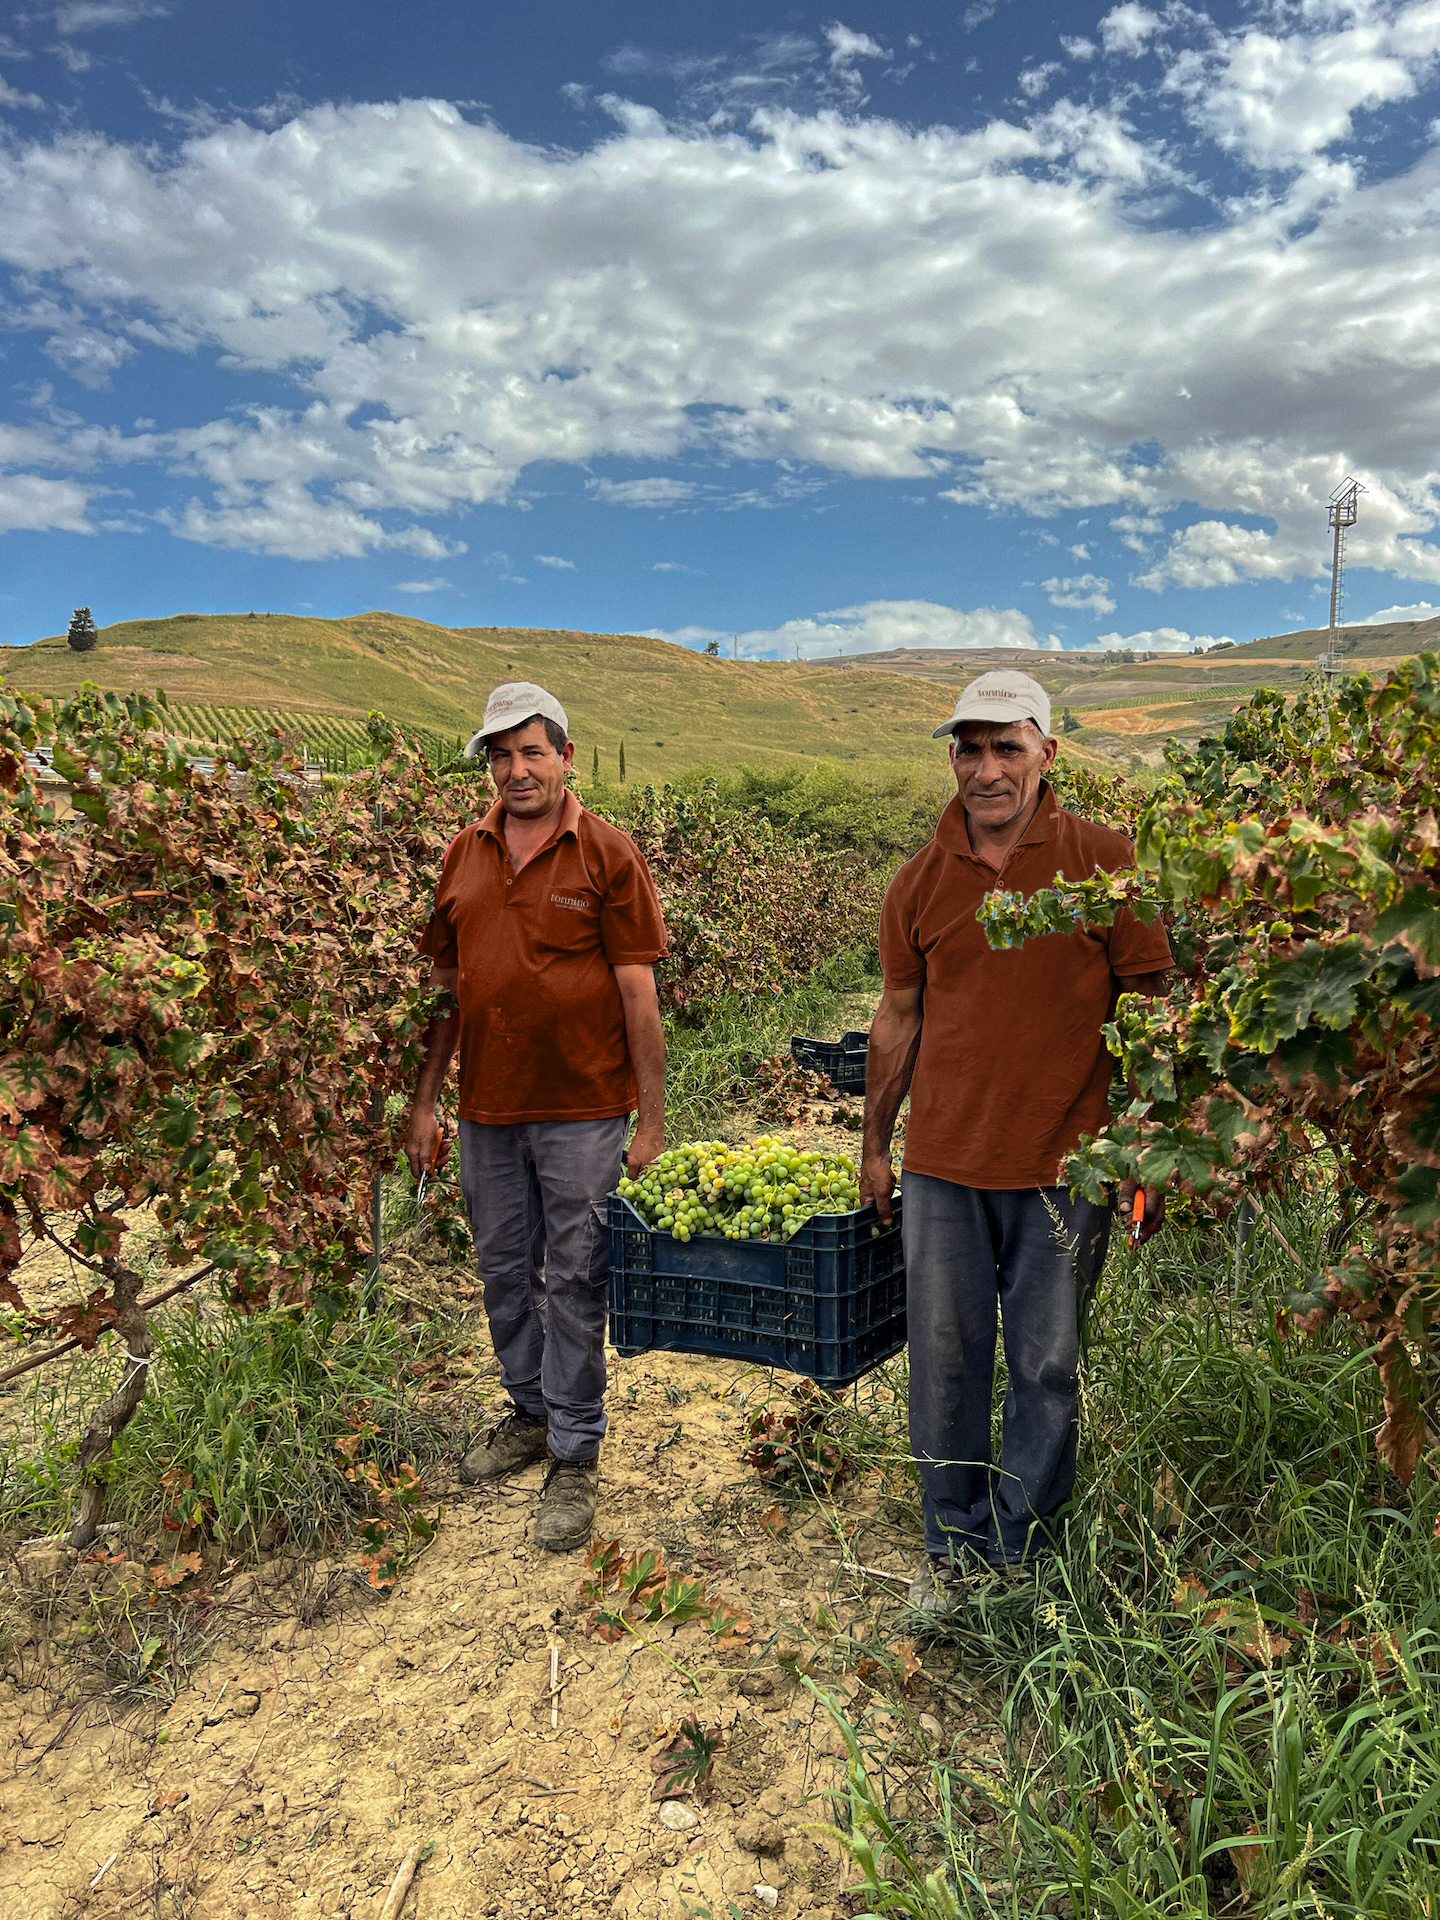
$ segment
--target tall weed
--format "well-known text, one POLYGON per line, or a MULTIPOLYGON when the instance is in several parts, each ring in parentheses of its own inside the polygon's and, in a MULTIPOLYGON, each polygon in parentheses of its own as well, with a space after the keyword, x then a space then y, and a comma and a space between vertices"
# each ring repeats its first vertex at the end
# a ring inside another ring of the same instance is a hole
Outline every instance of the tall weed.
MULTIPOLYGON (((959 1870, 975 1851, 964 1817, 943 1815, 928 1833, 897 1834, 911 1863, 890 1880, 915 1892, 914 1861, 946 1861, 957 1914, 1066 1912, 1080 1920, 1182 1920, 1215 1914, 1414 1916, 1440 1913, 1440 1488, 1426 1466, 1406 1494, 1374 1458, 1373 1437, 1382 1415, 1373 1363, 1342 1333, 1298 1336, 1277 1311, 1334 1220, 1330 1196, 1295 1194, 1241 1242, 1212 1222, 1169 1233, 1140 1255, 1117 1251, 1088 1334, 1080 1491, 1033 1583, 981 1585, 942 1637, 966 1677, 998 1699, 1005 1758, 984 1771, 957 1758, 941 1763, 945 1809, 977 1796, 1000 1814, 983 1874, 959 1870)), ((887 1848, 861 1794, 853 1814, 887 1848)), ((918 1900, 875 1911, 947 1912, 918 1900)))

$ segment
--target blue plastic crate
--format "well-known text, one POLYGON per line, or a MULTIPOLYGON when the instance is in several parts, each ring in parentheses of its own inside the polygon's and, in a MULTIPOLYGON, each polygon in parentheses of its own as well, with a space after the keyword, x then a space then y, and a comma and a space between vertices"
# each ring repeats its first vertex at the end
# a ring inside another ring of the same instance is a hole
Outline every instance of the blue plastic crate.
POLYGON ((608 1201, 611 1342, 623 1356, 653 1350, 711 1355, 772 1365, 807 1376, 828 1389, 843 1387, 901 1349, 906 1340, 905 1281, 898 1194, 893 1225, 873 1234, 878 1219, 873 1207, 842 1215, 815 1215, 787 1241, 732 1241, 717 1235, 699 1235, 685 1243, 649 1226, 627 1200, 612 1192, 608 1201))
POLYGON ((826 1073, 840 1094, 863 1094, 866 1089, 866 1072, 868 1056, 868 1032, 852 1031, 844 1034, 838 1042, 830 1042, 792 1035, 791 1050, 793 1060, 805 1070, 826 1073))

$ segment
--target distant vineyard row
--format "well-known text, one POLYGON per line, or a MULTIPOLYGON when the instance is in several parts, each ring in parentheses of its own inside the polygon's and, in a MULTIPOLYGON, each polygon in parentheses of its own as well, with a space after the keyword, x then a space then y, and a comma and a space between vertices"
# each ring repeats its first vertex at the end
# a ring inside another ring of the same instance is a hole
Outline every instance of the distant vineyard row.
POLYGON ((1089 705, 1072 702, 1075 711, 1088 714, 1161 708, 1192 702, 1248 701, 1258 690, 1258 683, 1243 686, 1210 687, 1197 689, 1167 690, 1159 687, 1120 697, 1115 697, 1089 705))
MULTIPOLYGON (((309 758, 322 764, 328 771, 345 772, 371 763, 373 755, 364 719, 312 712, 300 712, 254 707, 202 705, 170 700, 167 709, 175 730, 187 744, 200 749, 227 745, 237 733, 257 728, 299 737, 309 758)), ((459 754, 463 747, 463 739, 413 727, 407 729, 433 765, 445 764, 459 754)))

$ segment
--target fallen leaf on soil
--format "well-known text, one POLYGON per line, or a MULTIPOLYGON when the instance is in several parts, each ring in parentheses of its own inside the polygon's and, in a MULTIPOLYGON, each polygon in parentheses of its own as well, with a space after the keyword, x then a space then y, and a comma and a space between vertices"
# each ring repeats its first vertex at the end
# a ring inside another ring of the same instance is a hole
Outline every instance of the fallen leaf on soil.
POLYGON ((756 1524, 759 1528, 772 1536, 777 1536, 783 1531, 785 1522, 784 1509, 778 1504, 774 1504, 762 1512, 757 1518, 756 1524))
POLYGON ((1156 1477, 1152 1492, 1152 1512, 1154 1526, 1161 1532, 1175 1531, 1182 1524, 1184 1517, 1183 1492, 1177 1494, 1178 1482, 1172 1469, 1165 1467, 1156 1477))
POLYGON ((924 1672, 923 1664, 916 1653, 912 1642, 905 1640, 892 1643, 890 1650, 895 1656, 899 1665, 903 1687, 908 1689, 914 1680, 924 1672))
MULTIPOLYGON (((1240 1884, 1242 1902, 1248 1904, 1252 1885, 1264 1862, 1263 1845, 1258 1838, 1252 1842, 1244 1842, 1231 1846, 1226 1849, 1240 1884)), ((1250 1832, 1258 1831, 1251 1827, 1250 1832)))
POLYGON ((202 1571, 203 1561, 200 1553, 191 1551, 177 1556, 169 1563, 161 1563, 149 1568, 149 1578, 155 1587, 162 1590, 175 1588, 202 1571))
POLYGON ((153 1814, 172 1809, 184 1803, 189 1797, 189 1790, 177 1788, 163 1791, 157 1794, 151 1802, 149 1811, 153 1814))
POLYGON ((1184 1575, 1177 1581, 1174 1591, 1174 1603, 1177 1608, 1192 1610, 1209 1597, 1209 1591, 1202 1582, 1190 1575, 1184 1575))

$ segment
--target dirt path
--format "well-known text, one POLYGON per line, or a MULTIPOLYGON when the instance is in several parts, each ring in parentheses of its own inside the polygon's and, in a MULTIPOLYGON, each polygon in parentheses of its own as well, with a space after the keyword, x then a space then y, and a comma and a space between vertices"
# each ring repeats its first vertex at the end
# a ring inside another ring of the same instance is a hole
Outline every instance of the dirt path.
POLYGON ((777 1390, 769 1375, 722 1363, 659 1355, 613 1361, 601 1531, 630 1554, 652 1547, 751 1619, 749 1639, 723 1652, 700 1623, 608 1644, 585 1630, 595 1611, 580 1598, 583 1557, 537 1554, 527 1542, 541 1470, 481 1491, 434 1483, 446 1509, 437 1540, 387 1598, 362 1596, 348 1573, 274 1565, 215 1587, 214 1644, 166 1712, 139 1708, 120 1721, 101 1700, 70 1718, 57 1713, 42 1681, 59 1622, 83 1627, 86 1590, 146 1585, 113 1536, 111 1564, 79 1563, 62 1547, 30 1543, 11 1568, 11 1679, 0 1685, 0 1914, 20 1920, 155 1916, 155 1920, 283 1920, 351 1914, 373 1920, 402 1856, 417 1843, 433 1844, 404 1911, 418 1917, 594 1920, 767 1913, 832 1920, 853 1910, 839 1890, 854 1877, 832 1843, 813 1837, 840 1776, 836 1730, 791 1669, 795 1652, 852 1703, 878 1749, 910 1767, 957 1741, 973 1749, 989 1723, 938 1676, 905 1676, 901 1586, 845 1572, 841 1555, 899 1575, 915 1550, 906 1527, 886 1517, 875 1477, 847 1482, 833 1502, 781 1504, 744 1461, 747 1413, 777 1390), (652 1758, 688 1716, 724 1735, 708 1799, 667 1813, 651 1801, 652 1758), (561 1672, 557 1727, 551 1729, 551 1643, 561 1672), (855 1676, 866 1648, 872 1656, 868 1686, 855 1676))

